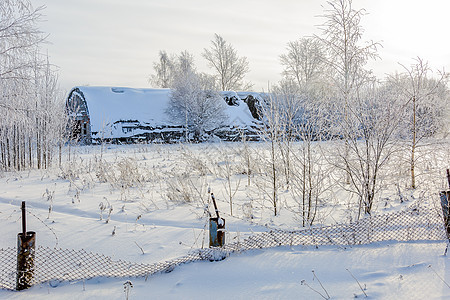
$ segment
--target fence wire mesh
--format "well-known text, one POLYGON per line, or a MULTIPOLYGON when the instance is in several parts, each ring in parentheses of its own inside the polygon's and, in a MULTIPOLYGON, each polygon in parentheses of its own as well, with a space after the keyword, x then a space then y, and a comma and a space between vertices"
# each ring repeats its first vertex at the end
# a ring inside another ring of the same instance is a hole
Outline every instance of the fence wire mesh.
MULTIPOLYGON (((240 242, 226 244, 223 248, 205 249, 196 250, 185 256, 168 261, 151 264, 129 262, 120 260, 116 261, 107 256, 81 250, 59 249, 40 246, 36 248, 33 284, 57 281, 73 281, 99 277, 146 277, 159 273, 170 272, 178 265, 191 262, 205 260, 219 260, 234 252, 281 246, 311 245, 315 246, 326 245, 355 245, 392 240, 397 241, 446 240, 446 235, 442 220, 442 215, 435 209, 421 209, 387 214, 365 218, 350 224, 342 224, 291 231, 274 230, 252 235, 240 242)), ((0 288, 12 290, 16 289, 16 248, 11 247, 4 249, 0 249, 0 288)))

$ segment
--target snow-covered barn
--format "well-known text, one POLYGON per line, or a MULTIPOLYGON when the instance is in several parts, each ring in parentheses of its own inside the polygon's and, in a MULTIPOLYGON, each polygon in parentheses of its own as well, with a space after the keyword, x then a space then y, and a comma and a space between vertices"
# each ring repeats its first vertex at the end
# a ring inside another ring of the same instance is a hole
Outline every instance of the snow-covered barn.
MULTIPOLYGON (((66 106, 71 122, 70 127, 72 138, 86 144, 95 143, 101 141, 124 142, 147 141, 173 142, 185 137, 185 125, 170 119, 167 111, 169 104, 171 89, 142 89, 118 87, 80 86, 72 89, 68 95, 66 102, 66 106)), ((225 140, 238 139, 238 131, 243 131, 250 136, 255 133, 259 117, 257 109, 259 93, 222 92, 223 97, 227 104, 226 111, 229 122, 220 128, 216 128, 208 133, 225 140)))

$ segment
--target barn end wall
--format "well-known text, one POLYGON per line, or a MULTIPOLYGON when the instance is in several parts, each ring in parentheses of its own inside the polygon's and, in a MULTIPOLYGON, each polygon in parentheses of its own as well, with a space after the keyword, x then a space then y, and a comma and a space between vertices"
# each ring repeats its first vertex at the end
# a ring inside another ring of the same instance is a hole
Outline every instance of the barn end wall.
POLYGON ((68 119, 67 130, 71 140, 81 144, 91 144, 92 142, 90 119, 89 112, 86 100, 82 91, 78 88, 73 88, 69 94, 66 101, 66 111, 68 115, 68 119))

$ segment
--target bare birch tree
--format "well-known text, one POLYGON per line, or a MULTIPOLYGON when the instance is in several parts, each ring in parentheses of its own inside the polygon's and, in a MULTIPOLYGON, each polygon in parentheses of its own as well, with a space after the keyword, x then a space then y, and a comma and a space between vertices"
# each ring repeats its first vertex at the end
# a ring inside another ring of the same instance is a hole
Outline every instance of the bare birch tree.
POLYGON ((449 93, 447 88, 448 74, 443 71, 437 71, 433 78, 433 73, 427 62, 418 57, 410 67, 402 66, 406 72, 395 77, 393 75, 388 79, 395 84, 401 92, 402 96, 405 100, 404 104, 407 111, 405 118, 404 127, 405 131, 401 136, 409 141, 409 152, 410 154, 409 163, 411 182, 411 188, 416 189, 416 176, 415 167, 418 159, 416 153, 419 146, 425 138, 433 136, 443 124, 444 120, 443 114, 446 108, 449 104, 449 93))
POLYGON ((380 89, 374 84, 370 86, 365 86, 364 90, 360 91, 359 95, 348 109, 348 115, 344 129, 348 131, 348 153, 337 152, 338 159, 336 159, 337 167, 343 171, 347 172, 350 178, 350 187, 343 187, 358 196, 358 211, 357 218, 359 219, 362 214, 371 214, 377 193, 382 186, 383 176, 386 167, 393 154, 399 151, 399 141, 396 135, 404 112, 404 107, 398 94, 394 91, 387 89, 380 89))
POLYGON ((282 151, 280 146, 283 133, 283 125, 281 103, 281 99, 274 94, 270 93, 264 97, 263 103, 260 103, 263 124, 260 129, 260 138, 268 144, 268 151, 263 150, 258 153, 260 158, 264 176, 260 177, 261 182, 255 182, 256 185, 263 194, 265 198, 269 199, 275 216, 279 215, 280 207, 279 191, 283 184, 283 176, 282 151))
POLYGON ((150 82, 154 84, 156 87, 165 88, 169 88, 173 79, 174 75, 175 67, 174 57, 169 55, 166 51, 160 49, 159 56, 159 62, 155 62, 153 65, 156 74, 152 75, 150 78, 150 82))
POLYGON ((295 144, 295 149, 291 153, 291 162, 290 191, 298 205, 302 222, 302 226, 311 226, 316 220, 319 206, 330 199, 325 199, 325 192, 330 189, 329 174, 332 172, 325 162, 324 153, 321 142, 327 139, 330 124, 329 119, 330 110, 327 99, 317 91, 313 92, 301 94, 298 106, 299 112, 295 120, 293 130, 299 142, 295 144))
POLYGON ((324 46, 325 54, 325 62, 331 70, 331 79, 339 89, 345 106, 348 106, 352 92, 356 91, 363 83, 369 79, 370 73, 364 69, 365 66, 369 60, 378 58, 377 49, 381 44, 372 41, 364 43, 361 41, 364 30, 361 25, 361 19, 365 13, 365 9, 357 10, 353 9, 352 4, 352 0, 333 0, 327 2, 329 7, 321 17, 325 18, 325 22, 320 27, 322 34, 321 36, 316 36, 324 46))
POLYGON ((274 120, 269 120, 273 123, 278 125, 279 134, 276 136, 278 137, 276 141, 279 147, 281 156, 283 163, 284 174, 286 185, 289 186, 291 169, 291 159, 292 145, 295 140, 298 140, 298 134, 296 126, 299 116, 302 112, 300 103, 303 96, 298 85, 292 79, 287 79, 280 81, 279 85, 273 87, 272 97, 276 99, 276 103, 266 107, 265 111, 271 116, 279 118, 279 122, 274 122, 274 120), (270 111, 272 109, 278 109, 277 113, 270 111))
MULTIPOLYGON (((364 69, 369 59, 375 59, 378 57, 377 52, 377 48, 380 44, 372 41, 364 44, 361 41, 364 30, 361 25, 361 19, 365 13, 365 9, 357 10, 353 9, 352 4, 352 0, 332 0, 327 2, 329 8, 325 12, 322 16, 326 20, 320 27, 322 35, 317 37, 324 46, 325 54, 325 61, 331 76, 328 78, 333 81, 335 86, 339 92, 339 100, 344 108, 340 125, 343 126, 348 125, 349 109, 358 90, 366 81, 370 79, 370 72, 364 69)), ((348 153, 349 149, 348 142, 350 136, 344 135, 343 137, 345 144, 344 152, 348 153)), ((348 185, 350 182, 350 178, 348 173, 345 179, 348 185)), ((347 130, 342 130, 346 134, 352 134, 347 130)))
POLYGON ((319 78, 323 75, 324 67, 324 53, 323 48, 319 40, 315 38, 302 38, 298 40, 288 42, 286 49, 288 53, 280 55, 281 64, 284 66, 283 75, 287 78, 295 80, 299 87, 303 89, 307 86, 311 86, 311 82, 319 78))
POLYGON ((215 33, 213 41, 212 39, 210 49, 205 49, 202 55, 208 62, 209 66, 213 69, 217 76, 218 84, 222 91, 238 90, 243 89, 248 89, 252 86, 244 83, 244 77, 249 71, 249 64, 246 57, 239 57, 233 46, 225 41, 220 35, 216 34, 215 33))

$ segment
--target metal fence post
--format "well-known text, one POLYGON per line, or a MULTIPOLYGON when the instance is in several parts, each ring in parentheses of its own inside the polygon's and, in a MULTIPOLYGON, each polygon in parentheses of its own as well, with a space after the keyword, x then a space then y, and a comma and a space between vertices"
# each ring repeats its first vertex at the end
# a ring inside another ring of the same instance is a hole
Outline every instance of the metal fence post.
POLYGON ((210 218, 209 233, 210 236, 209 241, 209 247, 222 247, 225 243, 225 219, 215 217, 217 218, 210 218))
POLYGON ((28 233, 26 230, 26 223, 25 204, 25 200, 22 203, 22 233, 18 233, 17 256, 17 265, 16 286, 16 290, 23 290, 29 288, 32 284, 34 272, 35 246, 35 240, 36 236, 35 232, 29 231, 28 233))
POLYGON ((216 202, 213 193, 211 193, 211 198, 213 202, 216 214, 217 217, 213 218, 210 218, 209 233, 210 238, 209 241, 209 247, 222 247, 225 243, 225 219, 220 217, 216 202))

